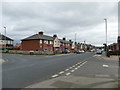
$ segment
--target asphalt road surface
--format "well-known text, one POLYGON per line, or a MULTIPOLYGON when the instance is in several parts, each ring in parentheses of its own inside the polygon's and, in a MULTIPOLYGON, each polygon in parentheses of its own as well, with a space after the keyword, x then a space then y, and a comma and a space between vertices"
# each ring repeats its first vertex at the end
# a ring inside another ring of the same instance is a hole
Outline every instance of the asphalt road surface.
MULTIPOLYGON (((64 70, 69 67, 79 62, 88 61, 86 65, 86 69, 85 67, 83 71, 86 70, 86 75, 91 73, 95 73, 95 71, 99 71, 98 74, 101 72, 105 72, 106 74, 106 71, 102 71, 97 69, 96 67, 99 66, 99 63, 101 64, 107 63, 112 64, 118 65, 117 64, 117 63, 112 62, 108 62, 102 61, 102 60, 98 63, 96 63, 96 61, 92 59, 94 55, 95 54, 91 52, 91 53, 78 54, 62 55, 48 56, 44 56, 36 55, 38 56, 32 55, 33 56, 27 55, 17 55, 7 54, 3 54, 2 57, 6 62, 3 63, 2 68, 3 72, 2 73, 2 79, 3 77, 2 84, 3 88, 23 88, 29 85, 49 79, 53 78, 51 76, 59 72, 64 70), (95 67, 91 67, 91 68, 88 66, 92 64, 95 64, 95 67)), ((111 69, 114 71, 109 70, 111 71, 108 73, 116 73, 116 70, 111 69)), ((81 73, 82 75, 82 70, 81 73)), ((115 67, 114 69, 116 69, 115 67)))

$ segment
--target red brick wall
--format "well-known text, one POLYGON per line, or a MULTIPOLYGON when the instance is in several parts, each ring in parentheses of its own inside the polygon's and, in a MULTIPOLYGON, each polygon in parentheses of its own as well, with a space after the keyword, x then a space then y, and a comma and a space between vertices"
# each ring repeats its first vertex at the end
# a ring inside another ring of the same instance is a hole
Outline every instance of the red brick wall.
POLYGON ((51 51, 51 46, 52 48, 52 52, 53 50, 53 44, 50 44, 50 41, 48 41, 48 44, 45 44, 43 39, 42 41, 42 44, 40 44, 40 40, 29 40, 27 41, 22 41, 22 50, 27 51, 33 50, 34 51, 38 50, 43 51, 45 51, 45 48, 47 48, 47 51, 51 51))
POLYGON ((65 43, 63 47, 63 45, 60 45, 61 50, 64 51, 66 49, 68 49, 70 51, 72 47, 70 46, 66 46, 65 43))
POLYGON ((48 48, 48 51, 51 51, 51 46, 52 48, 52 52, 53 50, 53 45, 52 43, 51 45, 49 40, 47 45, 46 43, 45 45, 44 40, 42 40, 42 43, 43 49, 42 49, 44 52, 45 48, 48 48))
POLYGON ((22 41, 22 50, 26 51, 35 50, 33 51, 40 50, 40 40, 28 40, 26 41, 22 41))
POLYGON ((5 45, 0 45, 0 49, 1 48, 5 47, 5 45))

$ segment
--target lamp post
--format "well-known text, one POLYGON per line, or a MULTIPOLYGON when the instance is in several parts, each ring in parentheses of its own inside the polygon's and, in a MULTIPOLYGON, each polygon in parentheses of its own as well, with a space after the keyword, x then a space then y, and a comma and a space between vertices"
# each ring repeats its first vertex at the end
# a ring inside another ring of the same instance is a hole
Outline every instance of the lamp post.
POLYGON ((105 23, 105 27, 106 35, 106 46, 107 44, 107 19, 104 19, 105 23))
POLYGON ((4 27, 5 31, 5 52, 6 50, 6 27, 4 27))
POLYGON ((104 19, 105 23, 105 27, 106 39, 106 49, 105 47, 106 51, 105 49, 106 52, 106 56, 108 51, 107 46, 107 19, 104 19))

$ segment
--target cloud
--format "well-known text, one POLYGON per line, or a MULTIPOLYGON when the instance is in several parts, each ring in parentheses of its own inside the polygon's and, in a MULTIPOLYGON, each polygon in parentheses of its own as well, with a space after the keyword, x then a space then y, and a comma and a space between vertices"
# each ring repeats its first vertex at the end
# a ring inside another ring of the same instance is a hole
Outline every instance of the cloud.
POLYGON ((74 40, 75 36, 75 33, 77 33, 77 41, 80 42, 84 42, 82 41, 86 40, 86 42, 94 44, 102 44, 104 41, 104 22, 104 18, 107 18, 110 24, 109 29, 110 27, 109 36, 110 40, 112 40, 113 41, 109 43, 116 42, 117 32, 117 28, 116 26, 118 17, 117 10, 117 3, 108 3, 86 2, 59 2, 61 3, 54 2, 50 3, 36 2, 38 3, 32 2, 13 2, 9 3, 5 2, 3 4, 3 14, 2 12, 3 18, 3 25, 7 27, 7 34, 14 39, 18 41, 21 39, 31 35, 39 32, 40 31, 44 31, 46 35, 47 34, 49 35, 58 34, 59 38, 66 37, 66 38, 74 40), (112 32, 115 32, 113 36, 112 33, 112 32))

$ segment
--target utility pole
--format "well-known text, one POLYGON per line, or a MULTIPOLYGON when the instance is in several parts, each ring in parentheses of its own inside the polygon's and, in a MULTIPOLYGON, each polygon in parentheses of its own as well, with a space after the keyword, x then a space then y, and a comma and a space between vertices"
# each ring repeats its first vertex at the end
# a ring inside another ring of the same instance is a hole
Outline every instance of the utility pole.
POLYGON ((75 43, 76 41, 76 32, 75 34, 75 43))
POLYGON ((75 35, 75 52, 77 50, 76 45, 76 32, 75 35))
POLYGON ((84 52, 85 50, 85 39, 84 41, 84 52))
POLYGON ((106 46, 107 44, 107 19, 104 19, 105 23, 105 27, 106 37, 106 46))
POLYGON ((5 50, 3 51, 6 51, 6 27, 4 27, 5 31, 5 50))
POLYGON ((105 23, 105 27, 106 39, 106 56, 108 56, 108 52, 107 43, 107 19, 104 19, 105 23))

